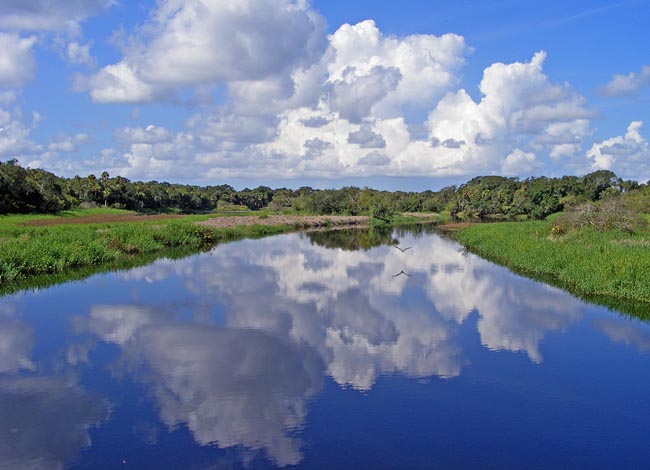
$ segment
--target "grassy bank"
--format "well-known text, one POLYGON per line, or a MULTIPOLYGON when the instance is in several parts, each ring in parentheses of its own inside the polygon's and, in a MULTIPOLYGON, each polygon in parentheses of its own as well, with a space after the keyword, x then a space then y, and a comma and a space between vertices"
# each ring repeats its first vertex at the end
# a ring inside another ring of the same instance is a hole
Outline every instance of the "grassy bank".
MULTIPOLYGON (((127 222, 30 226, 24 224, 36 220, 42 220, 44 216, 0 216, 0 283, 5 284, 24 280, 33 276, 64 273, 70 269, 119 263, 134 257, 161 254, 166 250, 181 248, 194 252, 221 242, 248 237, 256 237, 289 231, 291 227, 251 225, 243 227, 213 228, 196 225, 197 221, 206 220, 208 216, 203 215, 172 219, 148 220, 127 222)), ((116 214, 114 210, 91 210, 65 213, 59 216, 72 218, 105 213, 116 214)))
POLYGON ((650 315, 650 232, 627 233, 615 230, 600 232, 590 229, 576 230, 561 236, 551 236, 551 221, 527 221, 523 222, 479 224, 462 227, 451 232, 451 236, 471 251, 520 273, 554 284, 584 298, 618 308, 618 300, 631 301, 637 306, 632 309, 635 314, 650 315))
MULTIPOLYGON (((219 243, 246 238, 256 238, 295 230, 302 223, 289 216, 271 220, 267 212, 251 213, 245 217, 247 225, 223 226, 197 224, 208 219, 217 220, 215 214, 185 216, 174 218, 152 218, 121 210, 97 208, 85 210, 68 211, 55 215, 16 215, 0 216, 0 294, 5 294, 26 287, 41 287, 72 279, 80 279, 95 272, 116 269, 123 269, 148 263, 159 257, 183 256, 209 248, 219 243)), ((418 222, 423 219, 399 215, 394 221, 395 225, 418 222)), ((227 217, 220 220, 231 222, 242 217, 227 217)))

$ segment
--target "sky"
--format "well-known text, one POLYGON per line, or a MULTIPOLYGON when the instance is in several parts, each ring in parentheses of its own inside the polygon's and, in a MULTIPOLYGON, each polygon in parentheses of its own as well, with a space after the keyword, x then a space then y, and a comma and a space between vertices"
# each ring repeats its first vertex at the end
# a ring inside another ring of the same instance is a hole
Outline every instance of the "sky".
POLYGON ((600 169, 613 170, 618 176, 643 182, 650 180, 650 0, 607 1, 413 0, 400 2, 373 0, 0 0, 0 162, 15 158, 24 166, 46 169, 62 176, 100 174, 104 171, 134 180, 153 180, 206 185, 314 187, 368 186, 392 190, 423 190, 461 183, 475 176, 493 174, 515 177, 581 175, 600 169))

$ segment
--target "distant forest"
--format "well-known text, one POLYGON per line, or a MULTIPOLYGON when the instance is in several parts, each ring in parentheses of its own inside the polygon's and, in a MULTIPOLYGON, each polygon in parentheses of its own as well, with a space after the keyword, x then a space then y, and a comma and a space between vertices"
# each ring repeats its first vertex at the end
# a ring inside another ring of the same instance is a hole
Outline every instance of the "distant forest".
POLYGON ((79 207, 102 206, 145 212, 175 211, 185 213, 207 212, 224 207, 245 207, 252 210, 268 209, 275 211, 297 212, 319 214, 347 214, 351 215, 394 212, 436 212, 449 211, 452 216, 478 218, 525 216, 531 218, 542 218, 571 206, 590 201, 596 201, 635 191, 647 193, 648 185, 618 178, 612 171, 601 170, 582 176, 564 176, 559 178, 533 177, 524 179, 496 176, 478 176, 459 186, 449 186, 436 191, 429 190, 420 192, 380 191, 367 188, 349 187, 322 190, 305 187, 293 190, 285 188, 273 189, 265 186, 237 191, 227 184, 204 186, 175 184, 154 181, 144 182, 133 182, 121 176, 112 177, 105 171, 99 176, 64 178, 40 169, 23 168, 14 160, 0 163, 0 214, 15 213, 51 213, 79 207))

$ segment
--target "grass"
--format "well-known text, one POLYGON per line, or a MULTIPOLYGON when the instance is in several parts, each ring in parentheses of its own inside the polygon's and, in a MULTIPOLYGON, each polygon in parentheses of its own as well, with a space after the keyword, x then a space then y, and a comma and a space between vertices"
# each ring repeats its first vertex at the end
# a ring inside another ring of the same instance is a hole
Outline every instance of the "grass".
MULTIPOLYGON (((0 215, 0 294, 5 294, 22 288, 43 286, 71 279, 78 279, 99 271, 127 268, 148 263, 159 257, 187 255, 209 248, 219 243, 245 238, 254 238, 291 231, 296 229, 287 225, 276 226, 262 225, 240 226, 229 228, 206 227, 195 223, 214 217, 227 217, 227 214, 206 214, 185 216, 181 218, 121 222, 86 223, 58 225, 30 226, 23 224, 35 220, 58 218, 79 218, 102 215, 135 215, 131 212, 108 208, 93 208, 67 211, 54 215, 0 215)), ((397 215, 389 226, 430 222, 433 220, 397 215)), ((268 218, 271 212, 259 211, 239 214, 264 219, 268 218)), ((374 220, 371 225, 380 223, 374 220)))
POLYGON ((471 251, 490 260, 506 266, 517 272, 554 284, 586 299, 605 304, 616 309, 621 309, 621 301, 630 301, 634 306, 623 306, 623 310, 650 318, 650 231, 627 233, 616 230, 600 232, 590 229, 572 231, 564 236, 551 237, 552 220, 516 222, 479 224, 461 228, 450 235, 471 251))
MULTIPOLYGON (((289 226, 265 226, 257 225, 228 228, 214 228, 197 225, 196 222, 207 219, 208 215, 189 216, 181 219, 146 220, 134 222, 35 226, 24 226, 20 224, 31 220, 56 217, 37 215, 12 215, 0 217, 0 286, 19 283, 31 277, 49 274, 62 274, 69 270, 90 266, 102 266, 123 262, 135 256, 146 256, 163 253, 167 250, 181 248, 196 252, 221 242, 250 237, 257 237, 289 231, 289 226)), ((110 209, 92 209, 65 212, 57 217, 77 217, 110 213, 129 213, 110 209)))

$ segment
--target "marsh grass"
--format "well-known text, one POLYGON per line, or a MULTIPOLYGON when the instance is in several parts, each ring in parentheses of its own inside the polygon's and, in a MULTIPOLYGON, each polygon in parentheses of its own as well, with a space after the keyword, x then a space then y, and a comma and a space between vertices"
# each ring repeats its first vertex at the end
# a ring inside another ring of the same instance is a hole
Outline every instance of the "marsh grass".
POLYGON ((479 224, 460 229, 450 235, 470 251, 526 275, 548 282, 590 300, 614 306, 617 300, 627 300, 637 303, 633 313, 650 317, 650 232, 646 230, 631 232, 616 230, 598 230, 591 228, 576 229, 562 236, 551 234, 553 220, 504 223, 479 224), (611 299, 611 303, 602 300, 611 299))
MULTIPOLYGON (((220 243, 246 238, 255 238, 292 231, 297 227, 286 226, 254 225, 223 228, 205 226, 195 223, 214 217, 227 217, 229 214, 207 214, 186 216, 182 218, 149 220, 143 217, 141 221, 69 224, 32 226, 24 224, 33 221, 61 217, 69 219, 106 215, 136 215, 128 211, 106 208, 90 208, 63 212, 57 215, 16 215, 0 216, 0 294, 16 290, 19 286, 50 285, 58 279, 66 280, 71 276, 82 276, 99 271, 144 264, 173 251, 188 254, 199 252, 220 243)), ((397 215, 390 225, 395 226, 411 223, 428 223, 432 221, 397 215)), ((269 211, 250 212, 252 217, 268 218, 269 211)))
MULTIPOLYGON (((249 237, 251 238, 289 231, 288 226, 265 226, 257 225, 228 228, 213 228, 197 225, 196 222, 207 219, 208 215, 190 216, 179 219, 146 220, 134 222, 33 226, 23 226, 24 222, 44 218, 44 216, 20 216, 0 216, 0 284, 15 283, 33 276, 65 273, 66 270, 117 263, 138 256, 146 256, 171 249, 185 248, 195 252, 222 242, 249 237)), ((91 209, 63 214, 62 217, 75 217, 99 213, 128 213, 123 211, 91 209)))

